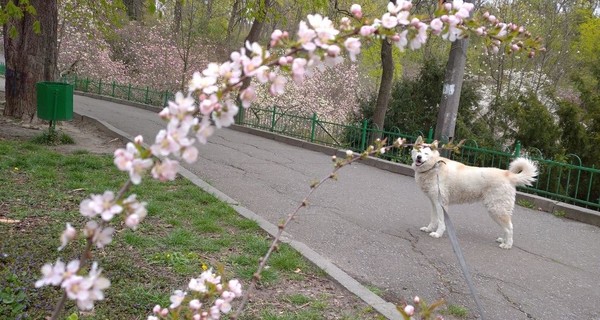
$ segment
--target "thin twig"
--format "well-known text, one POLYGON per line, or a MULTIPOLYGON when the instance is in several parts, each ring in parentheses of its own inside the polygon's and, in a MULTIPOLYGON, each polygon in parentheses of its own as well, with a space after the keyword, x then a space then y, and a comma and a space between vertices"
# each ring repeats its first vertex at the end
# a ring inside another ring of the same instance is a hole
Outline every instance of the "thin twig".
MULTIPOLYGON (((336 177, 336 173, 343 167, 359 160, 364 159, 368 156, 379 153, 382 150, 382 147, 375 148, 369 146, 369 149, 361 154, 345 160, 337 162, 333 171, 328 176, 323 178, 315 184, 311 185, 311 189, 298 206, 290 213, 289 213, 284 221, 278 225, 278 230, 267 252, 260 260, 257 271, 255 272, 249 285, 245 291, 241 301, 235 313, 229 318, 234 319, 238 319, 249 299, 250 294, 256 287, 257 282, 260 280, 260 275, 273 251, 275 250, 286 227, 295 217, 298 212, 308 204, 308 200, 313 193, 322 185, 327 181, 336 177)), ((383 148, 386 151, 395 146, 388 146, 383 148)), ((378 143, 381 145, 385 144, 385 140, 378 143)))

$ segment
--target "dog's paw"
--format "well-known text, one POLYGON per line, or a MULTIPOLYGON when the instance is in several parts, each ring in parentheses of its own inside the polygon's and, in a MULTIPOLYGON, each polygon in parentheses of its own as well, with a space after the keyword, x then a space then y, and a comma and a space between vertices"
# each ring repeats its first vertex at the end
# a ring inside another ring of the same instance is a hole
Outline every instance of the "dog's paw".
POLYGON ((504 243, 504 239, 501 237, 500 237, 495 240, 498 244, 499 243, 503 244, 504 243))
POLYGON ((420 231, 427 232, 431 232, 435 229, 434 228, 427 226, 428 227, 424 227, 420 228, 420 231))
POLYGON ((499 246, 500 248, 505 249, 509 249, 513 246, 511 245, 509 245, 505 243, 501 243, 499 246))
POLYGON ((434 238, 439 238, 442 236, 438 233, 436 232, 433 232, 429 233, 430 236, 434 238))

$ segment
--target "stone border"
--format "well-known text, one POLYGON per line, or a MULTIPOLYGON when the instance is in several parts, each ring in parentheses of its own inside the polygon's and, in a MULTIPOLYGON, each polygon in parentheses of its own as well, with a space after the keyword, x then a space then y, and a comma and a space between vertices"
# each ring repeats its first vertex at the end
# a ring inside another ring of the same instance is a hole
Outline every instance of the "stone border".
MULTIPOLYGON (((281 238, 281 242, 289 244, 305 258, 328 274, 329 277, 369 305, 380 314, 391 320, 399 320, 403 319, 393 303, 386 301, 371 291, 334 264, 303 243, 292 239, 293 238, 285 231, 281 238)), ((226 203, 242 216, 248 219, 256 221, 260 227, 272 236, 276 235, 278 231, 278 227, 247 208, 240 206, 238 202, 228 196, 219 190, 210 185, 185 168, 179 166, 179 174, 209 194, 226 203)), ((75 112, 73 114, 75 120, 87 122, 93 125, 106 134, 119 138, 125 143, 133 140, 133 137, 106 122, 87 116, 80 115, 75 112)), ((149 148, 148 144, 144 144, 145 148, 149 148)))

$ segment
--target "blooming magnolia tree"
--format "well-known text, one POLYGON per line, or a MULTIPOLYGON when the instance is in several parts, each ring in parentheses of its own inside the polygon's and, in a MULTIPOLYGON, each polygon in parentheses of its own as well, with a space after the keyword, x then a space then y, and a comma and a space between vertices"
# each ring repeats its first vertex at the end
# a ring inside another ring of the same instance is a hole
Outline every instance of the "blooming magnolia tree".
MULTIPOLYGON (((539 45, 522 26, 503 23, 488 14, 469 19, 473 5, 459 0, 441 5, 432 19, 422 20, 410 14, 411 2, 403 1, 388 5, 386 13, 379 19, 370 20, 364 17, 360 5, 351 6, 352 17, 341 18, 339 29, 335 28, 332 21, 320 15, 310 15, 300 23, 296 39, 292 39, 287 32, 276 30, 271 34, 270 51, 257 43, 248 43, 238 51, 231 53, 230 60, 220 64, 211 63, 201 72, 195 72, 186 93, 179 93, 158 115, 167 122, 166 128, 159 131, 153 144, 146 148, 140 135, 125 148, 114 151, 114 162, 118 169, 128 173, 129 178, 118 192, 107 191, 101 195, 93 195, 81 202, 80 213, 90 219, 80 233, 88 243, 80 259, 65 263, 60 260, 42 267, 43 278, 36 282, 37 287, 52 285, 62 287, 65 291, 51 318, 56 319, 67 299, 75 300, 79 309, 86 310, 93 308, 95 302, 104 298, 104 291, 111 283, 103 276, 96 262, 88 262, 93 247, 102 248, 111 242, 118 221, 123 221, 126 227, 135 229, 147 214, 146 203, 138 200, 135 194, 127 194, 130 186, 141 183, 143 176, 149 171, 152 177, 162 181, 175 179, 180 160, 189 163, 195 162, 199 154, 195 142, 205 144, 216 129, 231 125, 240 107, 247 108, 257 99, 255 86, 251 85, 238 94, 242 105, 236 105, 237 91, 244 79, 251 78, 269 87, 270 95, 283 95, 288 80, 283 74, 290 73, 292 83, 301 84, 316 68, 340 66, 344 50, 353 62, 364 42, 376 38, 387 37, 402 50, 406 48, 419 49, 432 34, 451 41, 473 34, 485 37, 488 50, 495 52, 501 42, 508 42, 512 51, 526 50, 532 56, 539 45)), ((226 281, 208 269, 197 278, 191 280, 186 291, 178 290, 171 296, 171 306, 164 308, 157 305, 148 319, 169 318, 218 319, 222 313, 229 313, 233 299, 242 296, 241 284, 236 280, 226 281)), ((296 212, 307 204, 304 200, 281 225, 272 245, 261 261, 257 271, 244 296, 235 317, 240 313, 247 299, 247 292, 252 289, 281 234, 296 212)), ((346 164, 374 153, 386 152, 385 142, 380 141, 355 158, 350 150, 345 160, 335 160, 335 169, 331 175, 312 186, 310 194, 327 179, 334 177, 336 172, 346 164)), ((61 236, 61 249, 79 234, 75 229, 69 223, 61 236)), ((407 306, 401 311, 405 317, 412 316, 415 307, 407 306)))
POLYGON ((342 66, 326 68, 315 70, 313 75, 298 86, 292 80, 290 75, 284 75, 287 81, 284 95, 272 95, 269 90, 269 84, 263 85, 255 81, 257 98, 253 104, 263 108, 271 108, 275 106, 285 111, 290 111, 305 115, 317 112, 321 120, 333 122, 344 123, 355 111, 359 97, 367 96, 369 87, 367 81, 371 80, 361 76, 357 64, 346 63, 342 66))

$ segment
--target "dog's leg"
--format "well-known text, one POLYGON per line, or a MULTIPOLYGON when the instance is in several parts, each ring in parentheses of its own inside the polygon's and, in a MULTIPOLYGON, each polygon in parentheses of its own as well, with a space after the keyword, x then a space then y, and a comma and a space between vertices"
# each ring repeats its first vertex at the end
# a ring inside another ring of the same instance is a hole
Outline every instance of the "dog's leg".
POLYGON ((511 216, 510 212, 497 212, 499 211, 494 212, 490 211, 490 215, 495 222, 499 224, 502 228, 504 232, 504 237, 500 237, 495 240, 500 243, 500 248, 506 249, 510 249, 513 244, 513 226, 511 220, 511 216))
POLYGON ((436 231, 429 234, 431 237, 438 238, 442 237, 446 229, 442 207, 438 202, 435 202, 434 207, 435 212, 436 216, 437 226, 436 231))
POLYGON ((420 228, 421 231, 429 233, 433 232, 437 227, 438 223, 438 216, 436 207, 437 203, 438 202, 431 199, 430 199, 432 207, 431 208, 430 217, 430 221, 428 226, 420 228))

